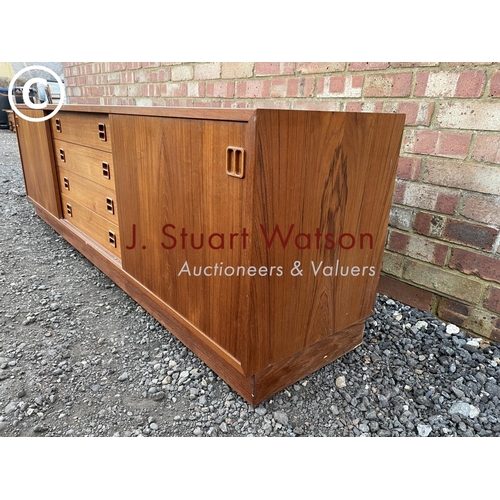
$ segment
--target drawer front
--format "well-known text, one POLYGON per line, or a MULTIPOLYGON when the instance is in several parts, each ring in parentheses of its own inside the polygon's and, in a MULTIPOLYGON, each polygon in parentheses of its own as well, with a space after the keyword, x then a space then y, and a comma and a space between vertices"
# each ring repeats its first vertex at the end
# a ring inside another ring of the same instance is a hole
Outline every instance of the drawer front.
POLYGON ((118 225, 116 197, 115 191, 102 186, 63 168, 58 168, 59 185, 61 194, 70 197, 75 201, 113 223, 118 225))
POLYGON ((118 226, 110 222, 66 195, 62 194, 61 197, 64 218, 73 225, 87 235, 97 243, 107 250, 111 252, 121 259, 121 255, 118 226))
POLYGON ((59 112, 50 120, 52 135, 54 139, 68 142, 110 152, 112 149, 110 125, 108 114, 91 113, 59 112))
POLYGON ((54 140, 54 149, 57 166, 101 185, 108 189, 115 190, 115 184, 113 166, 112 154, 98 150, 58 140, 54 140))

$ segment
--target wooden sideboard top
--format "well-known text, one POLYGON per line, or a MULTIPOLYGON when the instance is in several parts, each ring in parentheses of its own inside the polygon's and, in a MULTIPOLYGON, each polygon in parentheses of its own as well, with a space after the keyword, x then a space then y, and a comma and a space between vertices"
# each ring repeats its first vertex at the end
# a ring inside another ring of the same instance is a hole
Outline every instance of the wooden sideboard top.
MULTIPOLYGON (((149 107, 118 105, 74 105, 69 104, 61 106, 60 111, 85 112, 92 113, 120 114, 162 117, 185 118, 247 122, 255 115, 256 109, 248 109, 188 107, 183 108, 173 107, 163 107, 155 106, 149 107)), ((55 110, 56 106, 55 104, 45 106, 44 110, 49 112, 55 110)), ((20 110, 27 109, 31 109, 23 103, 18 105, 20 110)))
MULTIPOLYGON (((362 112, 331 111, 307 110, 293 110, 277 108, 222 108, 200 107, 170 107, 154 106, 148 107, 140 106, 118 105, 80 105, 66 104, 61 107, 60 111, 64 111, 132 115, 162 117, 183 118, 248 122, 252 120, 256 115, 258 111, 267 110, 307 113, 327 113, 354 114, 362 112)), ((53 111, 57 105, 54 104, 45 106, 44 111, 53 111)), ((400 113, 370 113, 367 114, 375 115, 380 114, 405 116, 400 113)), ((21 110, 30 108, 24 104, 17 104, 18 108, 21 110)))

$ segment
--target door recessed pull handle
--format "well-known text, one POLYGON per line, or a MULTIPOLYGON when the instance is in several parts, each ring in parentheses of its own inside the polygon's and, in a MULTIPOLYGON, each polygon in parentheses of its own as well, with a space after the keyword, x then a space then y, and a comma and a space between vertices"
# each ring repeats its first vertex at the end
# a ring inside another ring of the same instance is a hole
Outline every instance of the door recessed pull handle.
POLYGON ((228 175, 240 178, 244 178, 245 156, 245 152, 244 148, 238 147, 228 146, 226 152, 226 171, 228 175))

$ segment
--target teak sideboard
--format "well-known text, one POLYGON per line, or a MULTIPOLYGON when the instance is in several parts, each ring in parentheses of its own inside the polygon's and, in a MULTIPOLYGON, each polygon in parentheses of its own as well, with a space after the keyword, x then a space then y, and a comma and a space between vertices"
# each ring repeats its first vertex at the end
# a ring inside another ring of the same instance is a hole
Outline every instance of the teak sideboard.
MULTIPOLYGON (((374 307, 405 116, 396 114, 257 109, 160 108, 66 105, 46 122, 30 122, 16 115, 16 125, 27 193, 36 208, 36 213, 177 337, 247 401, 255 405, 361 344, 365 320, 374 307)), ((34 111, 23 106, 19 111, 34 118, 48 115, 55 107, 34 111)))

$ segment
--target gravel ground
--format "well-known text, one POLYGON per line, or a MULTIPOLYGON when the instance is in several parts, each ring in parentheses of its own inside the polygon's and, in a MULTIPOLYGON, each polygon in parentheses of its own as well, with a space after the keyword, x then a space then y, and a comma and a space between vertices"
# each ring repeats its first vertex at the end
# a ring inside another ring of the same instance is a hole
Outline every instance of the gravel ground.
POLYGON ((465 335, 456 326, 444 323, 419 310, 379 295, 373 315, 367 318, 364 343, 355 350, 253 408, 137 304, 39 218, 26 196, 15 133, 0 129, 0 436, 431 436, 500 436, 500 347, 465 335))

